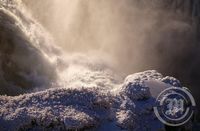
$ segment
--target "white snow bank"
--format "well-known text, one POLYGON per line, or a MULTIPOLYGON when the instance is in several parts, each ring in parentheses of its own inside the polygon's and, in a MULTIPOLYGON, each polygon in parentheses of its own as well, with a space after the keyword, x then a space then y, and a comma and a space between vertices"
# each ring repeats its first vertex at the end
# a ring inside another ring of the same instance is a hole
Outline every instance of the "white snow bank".
POLYGON ((179 81, 172 77, 164 77, 159 73, 153 70, 154 71, 147 71, 131 75, 126 78, 123 84, 113 87, 113 90, 103 88, 103 91, 99 91, 96 87, 92 88, 83 87, 81 88, 55 88, 40 92, 12 97, 8 96, 0 96, 0 131, 11 130, 65 130, 88 129, 103 130, 107 129, 114 130, 130 130, 130 129, 138 131, 148 130, 155 130, 164 129, 163 125, 155 116, 153 112, 153 105, 157 94, 164 89, 172 85, 181 86, 179 81), (152 95, 156 90, 156 94, 152 95))

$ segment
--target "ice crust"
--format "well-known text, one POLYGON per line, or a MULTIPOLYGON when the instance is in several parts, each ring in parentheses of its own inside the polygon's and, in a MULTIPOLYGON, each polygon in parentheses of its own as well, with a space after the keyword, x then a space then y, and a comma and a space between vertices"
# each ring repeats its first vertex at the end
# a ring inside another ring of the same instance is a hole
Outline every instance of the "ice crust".
POLYGON ((150 129, 151 130, 164 130, 164 126, 155 116, 153 112, 153 107, 156 96, 152 96, 151 88, 154 87, 153 91, 157 90, 158 93, 164 89, 173 85, 180 85, 180 82, 176 79, 172 77, 163 77, 161 74, 154 70, 150 70, 144 72, 136 73, 127 77, 123 83, 113 88, 112 91, 108 86, 108 90, 103 89, 103 91, 99 91, 99 88, 89 88, 85 87, 71 88, 54 88, 39 92, 12 97, 10 96, 0 96, 0 131, 11 130, 80 130, 84 129, 97 130, 105 130, 106 128, 112 130, 130 130, 141 131, 150 129), (161 85, 165 85, 165 87, 161 89, 161 85))

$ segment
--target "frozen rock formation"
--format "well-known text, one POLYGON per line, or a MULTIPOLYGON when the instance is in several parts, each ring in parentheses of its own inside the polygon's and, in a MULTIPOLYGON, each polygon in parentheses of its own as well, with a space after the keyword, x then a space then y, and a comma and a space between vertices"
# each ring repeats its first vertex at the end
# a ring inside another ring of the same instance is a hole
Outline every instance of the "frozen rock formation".
POLYGON ((159 92, 168 87, 174 85, 180 85, 180 82, 176 79, 172 77, 164 77, 159 73, 153 70, 143 72, 134 74, 129 76, 125 79, 124 83, 117 86, 110 90, 110 87, 106 92, 105 88, 101 92, 95 88, 89 88, 85 87, 79 88, 55 88, 35 93, 22 95, 13 97, 9 96, 0 96, 0 131, 11 130, 71 130, 88 129, 103 130, 107 129, 114 130, 133 130, 137 131, 150 130, 164 130, 164 126, 155 116, 153 112, 153 106, 156 96, 152 96, 153 91, 157 90, 159 92))

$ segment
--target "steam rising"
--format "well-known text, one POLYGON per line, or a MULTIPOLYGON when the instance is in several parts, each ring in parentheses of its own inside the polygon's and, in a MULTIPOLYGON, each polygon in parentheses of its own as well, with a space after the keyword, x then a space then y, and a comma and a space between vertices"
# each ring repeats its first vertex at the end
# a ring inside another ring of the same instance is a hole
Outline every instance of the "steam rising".
POLYGON ((173 76, 181 80, 185 85, 189 87, 196 99, 198 99, 199 90, 197 86, 200 84, 199 51, 199 32, 200 2, 197 0, 164 0, 160 1, 154 0, 150 1, 142 0, 75 0, 36 0, 32 1, 28 0, 24 0, 25 3, 34 15, 45 27, 52 35, 55 39, 58 45, 62 47, 67 54, 79 53, 91 56, 96 56, 97 59, 105 59, 106 57, 107 65, 116 73, 120 74, 120 76, 126 76, 127 74, 150 69, 154 69, 164 74, 173 76))
POLYGON ((197 43, 196 36, 197 35, 196 28, 197 24, 193 16, 194 13, 198 7, 198 3, 192 2, 185 0, 184 2, 172 1, 158 1, 154 0, 149 2, 142 0, 84 0, 86 1, 78 0, 67 0, 37 1, 31 2, 33 1, 23 0, 26 4, 40 22, 52 33, 58 44, 64 48, 66 52, 81 52, 85 54, 91 51, 93 55, 105 54, 109 57, 113 67, 122 73, 129 74, 131 72, 135 72, 148 69, 156 69, 162 72, 173 75, 179 78, 184 79, 188 82, 187 78, 190 77, 191 70, 196 62, 196 57, 193 62, 189 59, 195 55, 196 55, 194 50, 197 43), (192 63, 188 67, 186 63, 192 63), (46 12, 42 11, 45 7, 46 12))
POLYGON ((40 46, 36 48, 45 56, 47 56, 54 66, 57 66, 58 74, 69 73, 67 68, 76 64, 92 71, 102 71, 106 69, 111 70, 119 76, 125 76, 132 73, 149 69, 155 69, 162 73, 175 76, 186 84, 186 85, 195 87, 191 89, 194 91, 196 85, 198 85, 200 76, 199 67, 199 40, 198 36, 199 32, 199 22, 200 10, 199 12, 200 2, 196 0, 184 0, 181 2, 177 0, 172 1, 168 0, 159 1, 155 0, 150 1, 138 0, 81 0, 33 0, 22 0, 22 3, 27 7, 25 11, 21 10, 17 13, 14 13, 22 19, 25 29, 31 27, 31 31, 33 32, 42 28, 39 24, 29 24, 33 21, 22 17, 24 12, 24 14, 28 15, 27 10, 49 31, 54 39, 54 48, 59 44, 64 55, 59 55, 52 50, 53 46, 47 42, 41 42, 47 39, 46 38, 42 39, 47 33, 41 34, 42 33, 29 34, 31 32, 24 32, 33 46, 39 40, 40 46), (73 60, 62 60, 69 56, 73 60), (36 39, 31 38, 36 34, 36 39))
POLYGON ((31 92, 46 89, 52 87, 56 88, 61 87, 82 89, 84 87, 95 89, 98 92, 115 92, 121 85, 124 78, 129 74, 140 71, 152 69, 157 70, 166 75, 171 75, 183 81, 183 85, 187 86, 191 89, 194 96, 198 96, 199 91, 196 87, 200 84, 199 53, 199 38, 200 24, 199 20, 200 14, 200 2, 197 0, 182 0, 182 3, 178 0, 122 0, 47 0, 0 0, 0 77, 0 94, 17 95, 26 92, 31 92), (29 11, 33 17, 28 13, 29 11))
MULTIPOLYGON (((46 19, 44 19, 44 16, 37 16, 44 24, 46 27, 52 34, 55 38, 58 44, 64 48, 66 52, 79 52, 86 53, 91 52, 96 55, 100 54, 104 54, 109 55, 111 63, 116 64, 112 66, 122 72, 130 73, 130 71, 136 71, 144 69, 149 62, 147 57, 145 56, 149 56, 149 53, 142 53, 146 50, 144 47, 150 45, 145 40, 149 31, 151 31, 155 23, 158 14, 148 9, 142 11, 134 6, 134 3, 130 1, 104 1, 106 0, 98 1, 82 1, 78 0, 74 1, 56 1, 52 1, 52 5, 48 4, 47 10, 49 9, 46 19)), ((156 65, 158 61, 154 59, 154 65, 156 65)), ((41 12, 37 12, 37 14, 44 14, 41 12)), ((44 4, 38 4, 41 5, 46 5, 44 4)))

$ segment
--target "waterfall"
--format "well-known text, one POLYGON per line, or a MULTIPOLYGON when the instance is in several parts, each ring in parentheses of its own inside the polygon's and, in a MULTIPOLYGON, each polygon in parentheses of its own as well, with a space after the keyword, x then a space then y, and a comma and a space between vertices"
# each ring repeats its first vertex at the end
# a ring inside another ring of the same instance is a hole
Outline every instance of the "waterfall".
POLYGON ((59 54, 58 48, 53 45, 53 41, 49 35, 42 27, 42 26, 33 19, 32 19, 30 13, 29 15, 21 2, 17 0, 15 1, 6 1, 2 0, 0 3, 0 47, 1 45, 0 54, 0 86, 0 94, 16 95, 22 93, 32 90, 37 87, 37 88, 41 88, 45 86, 46 88, 50 87, 52 82, 56 80, 56 70, 54 64, 55 64, 54 59, 56 59, 58 52, 59 54))
MULTIPOLYGON (((200 4, 199 0, 0 0, 0 130, 83 130, 87 129, 102 130, 108 129, 115 130, 165 130, 165 125, 155 118, 153 110, 156 98, 161 91, 172 86, 181 87, 186 86, 190 89, 196 100, 199 104, 199 91, 197 87, 200 83, 200 61, 199 30, 200 4)), ((192 129, 193 123, 188 122, 182 127, 186 129, 192 129)))

